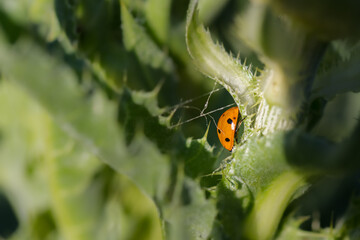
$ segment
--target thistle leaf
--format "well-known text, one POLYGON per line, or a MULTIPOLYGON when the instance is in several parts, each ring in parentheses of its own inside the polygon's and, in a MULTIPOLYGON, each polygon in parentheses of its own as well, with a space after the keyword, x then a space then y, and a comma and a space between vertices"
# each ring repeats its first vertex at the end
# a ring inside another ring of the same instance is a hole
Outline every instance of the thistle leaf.
POLYGON ((187 48, 195 63, 199 70, 209 77, 214 79, 226 88, 232 96, 239 107, 243 109, 244 114, 250 114, 255 110, 250 108, 256 103, 256 97, 252 91, 256 86, 255 80, 250 70, 228 54, 222 46, 215 44, 211 38, 210 33, 204 29, 203 25, 198 22, 198 12, 197 8, 198 4, 198 0, 192 0, 190 3, 187 15, 186 36, 187 48))
POLYGON ((121 2, 121 8, 122 26, 124 38, 123 39, 125 47, 128 51, 134 51, 140 61, 144 64, 152 67, 156 69, 162 69, 163 71, 168 73, 173 71, 173 64, 171 60, 166 56, 164 52, 160 50, 158 46, 154 42, 145 31, 145 29, 137 23, 127 8, 125 3, 121 2))

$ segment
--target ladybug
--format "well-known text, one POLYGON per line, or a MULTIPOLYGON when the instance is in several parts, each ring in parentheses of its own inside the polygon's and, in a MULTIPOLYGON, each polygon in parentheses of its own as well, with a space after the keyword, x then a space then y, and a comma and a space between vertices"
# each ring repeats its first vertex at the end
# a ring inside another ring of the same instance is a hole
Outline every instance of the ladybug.
POLYGON ((239 111, 238 107, 232 107, 224 112, 220 117, 217 124, 217 131, 220 142, 223 146, 223 147, 231 152, 233 148, 234 144, 235 135, 242 122, 245 118, 241 119, 241 115, 239 111), (238 119, 240 119, 239 121, 238 123, 238 119))

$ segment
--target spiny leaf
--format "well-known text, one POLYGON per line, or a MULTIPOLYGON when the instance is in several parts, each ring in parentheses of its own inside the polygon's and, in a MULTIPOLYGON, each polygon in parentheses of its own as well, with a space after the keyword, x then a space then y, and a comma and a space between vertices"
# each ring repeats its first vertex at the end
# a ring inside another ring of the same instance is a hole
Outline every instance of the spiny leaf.
POLYGON ((147 137, 157 144, 158 148, 163 152, 173 154, 175 155, 178 161, 181 160, 185 162, 185 174, 191 177, 195 178, 205 174, 211 173, 214 168, 214 164, 216 159, 212 152, 212 149, 206 140, 207 136, 206 133, 202 139, 195 139, 189 138, 186 141, 179 131, 173 128, 169 128, 168 122, 171 119, 167 118, 166 120, 161 116, 162 110, 157 107, 157 95, 156 90, 147 93, 145 92, 133 91, 125 88, 122 95, 118 116, 120 121, 124 126, 127 145, 131 143, 137 132, 141 129, 147 137))
POLYGON ((254 119, 254 114, 257 108, 256 104, 259 99, 258 92, 258 86, 257 81, 248 67, 241 64, 239 60, 231 57, 222 46, 213 43, 209 32, 205 30, 203 26, 198 21, 198 13, 197 8, 198 4, 198 0, 192 0, 189 6, 187 15, 186 36, 186 41, 188 50, 196 65, 201 72, 223 85, 231 95, 238 106, 243 117, 247 117, 243 122, 245 126, 245 130, 243 136, 243 141, 253 134, 253 131, 251 125, 254 119))
POLYGON ((163 44, 166 44, 168 40, 170 20, 171 0, 149 0, 146 2, 146 6, 145 10, 147 22, 150 28, 153 32, 158 41, 163 44))
MULTIPOLYGON (((64 130, 78 141, 91 152, 98 156, 102 160, 117 171, 131 177, 144 191, 153 197, 155 189, 159 189, 152 183, 159 182, 167 182, 164 179, 160 181, 163 177, 168 178, 164 175, 167 171, 167 160, 159 156, 154 158, 151 162, 145 162, 141 159, 131 157, 125 147, 125 143, 122 137, 122 130, 118 128, 116 121, 116 109, 115 104, 106 99, 101 93, 95 92, 93 96, 87 98, 83 88, 79 85, 74 72, 53 56, 49 55, 31 41, 27 39, 23 39, 14 45, 7 45, 2 39, 0 42, 0 52, 2 53, 0 59, 0 69, 8 78, 14 81, 24 88, 27 92, 36 98, 49 112, 56 121, 64 130), (142 167, 149 163, 154 172, 142 167), (159 180, 149 181, 148 177, 154 177, 159 180)), ((146 154, 147 150, 143 149, 138 154, 146 154)), ((148 144, 146 148, 156 151, 148 144)), ((141 140, 136 142, 141 145, 141 140)))
POLYGON ((123 39, 125 47, 129 51, 134 51, 140 61, 144 64, 152 67, 156 69, 161 69, 165 72, 169 73, 173 71, 173 64, 171 60, 166 56, 164 52, 159 49, 154 42, 148 35, 145 31, 144 28, 137 23, 128 10, 125 3, 121 2, 121 15, 122 19, 123 39))
MULTIPOLYGON (((255 136, 249 139, 238 149, 235 152, 234 158, 231 163, 226 166, 225 173, 226 177, 223 180, 223 185, 228 191, 222 190, 219 194, 219 198, 231 196, 231 192, 236 192, 236 195, 231 198, 234 202, 238 201, 239 213, 244 220, 243 228, 238 229, 229 227, 226 232, 232 236, 238 238, 241 236, 251 239, 269 239, 275 233, 278 224, 287 205, 297 196, 296 194, 307 186, 305 179, 306 176, 292 167, 287 155, 284 151, 284 133, 277 133, 261 137, 255 136), (242 196, 242 198, 236 198, 235 196, 242 196), (259 232, 255 229, 263 229, 259 232)), ((237 214, 230 211, 224 206, 222 210, 233 216, 229 216, 223 219, 224 224, 231 219, 237 219, 237 214)))
POLYGON ((170 239, 175 240, 189 239, 194 240, 204 240, 209 238, 216 214, 215 203, 210 199, 206 199, 203 193, 197 184, 191 181, 187 178, 185 178, 181 189, 182 193, 183 200, 183 206, 179 206, 172 211, 168 213, 169 215, 168 219, 172 224, 170 239))
POLYGON ((213 155, 213 150, 210 146, 207 141, 207 135, 209 130, 210 124, 205 134, 202 139, 193 140, 192 138, 187 139, 186 148, 185 153, 183 157, 185 160, 185 168, 184 170, 187 175, 193 178, 203 175, 211 173, 215 167, 214 164, 216 159, 213 155))
POLYGON ((283 150, 283 141, 284 133, 273 134, 265 137, 255 137, 251 138, 235 152, 235 159, 229 167, 231 172, 245 181, 247 186, 253 194, 266 188, 268 184, 272 182, 275 178, 284 172, 291 169, 287 162, 286 156, 283 150))
POLYGON ((301 111, 301 107, 307 99, 310 93, 307 87, 311 85, 313 77, 316 72, 316 68, 321 59, 327 43, 314 38, 307 37, 307 33, 298 28, 294 28, 292 24, 284 18, 280 17, 267 5, 251 2, 247 8, 245 13, 236 18, 234 29, 239 41, 243 41, 250 47, 258 52, 262 56, 262 60, 266 66, 262 76, 260 76, 262 94, 270 106, 276 106, 282 108, 282 115, 288 115, 293 118, 301 111))
POLYGON ((169 129, 166 124, 159 124, 161 110, 154 103, 157 98, 157 94, 153 95, 154 92, 147 94, 144 92, 131 91, 130 89, 125 88, 122 94, 118 115, 119 120, 124 126, 127 145, 130 144, 137 131, 141 128, 147 136, 155 142, 162 151, 171 151, 174 145, 176 145, 179 140, 179 134, 173 129, 169 129))
POLYGON ((228 90, 241 110, 242 114, 247 115, 253 113, 255 110, 250 108, 256 103, 256 97, 252 91, 254 87, 254 77, 249 69, 245 66, 241 65, 239 61, 233 58, 225 51, 223 47, 213 43, 209 32, 206 31, 202 25, 198 23, 198 14, 197 10, 198 2, 197 0, 192 0, 190 3, 187 15, 186 35, 186 39, 188 50, 198 68, 206 75, 216 80, 228 90))
MULTIPOLYGON (((43 239, 55 234, 68 239, 97 239, 101 237, 123 239, 136 233, 131 227, 122 228, 122 231, 116 231, 117 227, 110 227, 120 224, 124 227, 124 222, 141 225, 141 234, 155 234, 158 240, 160 231, 156 211, 150 200, 145 197, 130 181, 104 165, 94 156, 82 147, 56 126, 44 110, 18 87, 5 80, 0 87, 0 107, 1 113, 8 113, 0 119, 0 128, 5 141, 0 146, 0 164, 3 170, 1 173, 0 186, 10 186, 15 183, 14 187, 5 190, 6 195, 19 200, 20 207, 17 201, 13 201, 14 207, 21 210, 21 214, 17 215, 22 226, 29 226, 29 228, 21 227, 21 233, 30 234, 32 239, 43 239), (143 225, 144 218, 152 228, 147 230, 143 225), (139 212, 128 212, 130 207, 135 207, 139 212), (20 203, 26 194, 26 204, 20 203), (149 209, 153 210, 150 216, 149 209), (121 208, 127 208, 126 212, 121 208)), ((16 235, 19 239, 30 238, 19 234, 20 228, 16 235)))

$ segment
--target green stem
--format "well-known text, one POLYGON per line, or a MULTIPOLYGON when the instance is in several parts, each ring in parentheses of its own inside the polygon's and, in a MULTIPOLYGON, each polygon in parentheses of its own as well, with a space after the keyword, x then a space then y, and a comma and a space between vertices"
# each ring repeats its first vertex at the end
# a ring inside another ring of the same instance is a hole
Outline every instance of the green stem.
POLYGON ((285 209, 292 198, 298 189, 306 185, 306 183, 303 176, 293 171, 285 172, 275 179, 272 183, 265 191, 258 193, 252 210, 245 223, 245 234, 248 239, 252 239, 263 240, 272 238, 275 232, 285 209))

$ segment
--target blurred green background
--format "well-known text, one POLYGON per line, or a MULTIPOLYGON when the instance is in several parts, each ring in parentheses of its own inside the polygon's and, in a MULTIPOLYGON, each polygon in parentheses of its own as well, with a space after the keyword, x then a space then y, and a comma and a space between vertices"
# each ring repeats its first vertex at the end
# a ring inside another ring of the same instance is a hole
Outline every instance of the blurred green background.
MULTIPOLYGON (((244 218, 255 201, 249 189, 256 189, 283 166, 300 167, 301 174, 308 177, 306 187, 297 190, 285 211, 278 225, 275 237, 279 239, 360 239, 359 170, 360 155, 358 150, 360 101, 359 68, 359 3, 349 0, 341 4, 336 1, 293 1, 199 0, 199 21, 207 27, 213 40, 242 62, 254 77, 259 96, 263 98, 267 74, 278 69, 284 70, 285 79, 291 82, 294 75, 307 79, 305 103, 296 109, 297 122, 293 128, 309 135, 307 146, 336 146, 344 141, 351 150, 342 155, 344 164, 334 165, 325 158, 312 162, 318 151, 311 152, 299 142, 276 133, 268 139, 261 133, 246 142, 258 157, 281 162, 279 169, 268 169, 266 164, 248 187, 241 175, 241 166, 230 172, 222 165, 230 153, 223 149, 217 138, 215 123, 223 111, 214 112, 211 118, 200 118, 174 129, 170 126, 198 116, 206 105, 206 112, 234 103, 232 96, 219 84, 214 84, 214 80, 223 81, 210 74, 190 56, 186 43, 186 28, 190 0, 0 0, 0 239, 191 239, 237 239, 243 234, 244 218), (178 108, 173 107, 189 99, 195 100, 178 108), (298 157, 305 162, 290 162, 298 157), (212 89, 219 89, 208 98, 212 89)), ((245 154, 241 148, 235 155, 234 166, 239 166, 245 154)), ((254 170, 251 155, 245 175, 254 170)), ((277 96, 270 96, 275 103, 277 96)), ((215 65, 211 70, 218 73, 215 65)))
MULTIPOLYGON (((105 97, 116 104, 124 87, 134 90, 150 91, 162 82, 161 92, 158 96, 159 106, 168 107, 211 91, 215 85, 193 68, 185 44, 185 27, 186 13, 189 1, 123 1, 131 11, 134 22, 127 23, 138 37, 136 51, 126 47, 120 1, 65 1, 59 0, 11 1, 5 0, 0 3, 1 74, 0 87, 0 162, 1 166, 0 181, 1 196, 0 207, 0 236, 8 239, 162 239, 162 231, 159 216, 153 201, 128 178, 108 166, 96 157, 96 151, 83 146, 83 140, 63 132, 65 128, 62 113, 56 114, 57 109, 68 107, 70 119, 79 106, 71 100, 66 103, 56 96, 62 88, 54 85, 50 81, 63 81, 63 72, 72 72, 68 79, 71 91, 77 91, 86 98, 95 98, 93 108, 103 108, 105 97), (36 81, 48 81, 44 86, 36 81), (35 85, 36 91, 26 84, 35 85), (26 85, 16 80, 23 79, 26 85), (47 109, 51 105, 55 112, 47 109), (17 76, 5 73, 11 71, 17 76), (13 45, 22 45, 19 49, 13 45)), ((214 22, 214 31, 224 31, 221 26, 229 21, 228 13, 234 14, 233 7, 239 5, 236 1, 219 3, 212 2, 209 7, 210 13, 203 16, 207 22, 214 22)), ((153 144, 145 139, 129 146, 127 150, 120 146, 120 151, 127 151, 134 158, 157 158, 160 153, 154 149, 153 144), (150 145, 144 150, 138 150, 142 144, 150 145)), ((178 109, 171 124, 200 115, 198 110, 203 108, 208 96, 191 103, 191 108, 178 109)), ((207 127, 205 119, 201 118, 183 126, 184 135, 199 138, 203 136, 207 127)), ((223 106, 233 102, 224 89, 212 95, 208 110, 223 106)), ((101 121, 94 130, 93 137, 99 139, 105 137, 112 141, 110 136, 100 132, 105 127, 101 121)), ((212 121, 209 136, 210 144, 218 146, 217 151, 221 150, 212 121)), ((128 126, 131 135, 135 133, 138 139, 145 138, 138 128, 128 126)), ((86 115, 79 118, 80 126, 89 120, 86 115)), ((117 124, 112 115, 107 120, 117 124)), ((131 159, 127 159, 130 163, 128 169, 135 168, 131 164, 131 159)), ((214 114, 216 119, 220 112, 214 114)))

